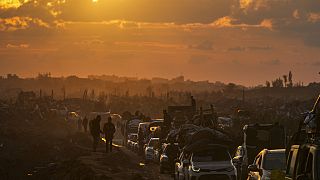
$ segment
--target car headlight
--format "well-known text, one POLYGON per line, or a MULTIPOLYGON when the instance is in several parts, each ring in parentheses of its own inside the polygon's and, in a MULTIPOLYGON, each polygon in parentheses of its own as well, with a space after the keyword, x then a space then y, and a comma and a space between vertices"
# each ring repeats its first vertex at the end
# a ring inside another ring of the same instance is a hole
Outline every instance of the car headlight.
POLYGON ((162 161, 168 161, 168 156, 164 155, 162 155, 161 158, 162 161))
POLYGON ((193 170, 191 171, 198 172, 200 171, 200 168, 198 167, 196 167, 192 165, 191 169, 193 170))

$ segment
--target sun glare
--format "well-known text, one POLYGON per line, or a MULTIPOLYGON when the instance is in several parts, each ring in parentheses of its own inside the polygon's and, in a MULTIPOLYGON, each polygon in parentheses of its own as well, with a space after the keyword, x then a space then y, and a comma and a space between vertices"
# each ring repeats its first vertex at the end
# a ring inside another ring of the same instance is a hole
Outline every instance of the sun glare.
POLYGON ((99 1, 97 0, 92 0, 92 2, 96 3, 97 2, 99 1))

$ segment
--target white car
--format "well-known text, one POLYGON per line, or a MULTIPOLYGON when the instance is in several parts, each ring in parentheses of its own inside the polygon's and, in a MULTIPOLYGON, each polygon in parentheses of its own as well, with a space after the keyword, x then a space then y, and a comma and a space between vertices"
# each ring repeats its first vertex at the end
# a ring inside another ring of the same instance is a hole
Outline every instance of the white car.
POLYGON ((226 148, 219 145, 215 145, 213 146, 211 145, 207 148, 192 152, 190 154, 186 153, 185 155, 180 156, 180 161, 176 165, 175 175, 176 179, 194 180, 205 179, 214 179, 237 180, 237 172, 235 167, 232 162, 230 154, 226 148))
POLYGON ((130 135, 129 133, 127 140, 128 138, 127 143, 127 148, 131 150, 134 150, 134 144, 136 143, 137 139, 137 134, 133 133, 131 133, 130 135))
POLYGON ((158 147, 160 142, 159 138, 151 138, 146 146, 144 152, 145 150, 145 158, 146 162, 151 161, 154 159, 154 155, 155 155, 154 153, 156 148, 158 147))
POLYGON ((264 149, 257 155, 255 159, 253 164, 248 166, 248 180, 270 180, 271 178, 271 171, 277 170, 284 173, 284 172, 286 168, 286 162, 285 149, 281 149, 271 150, 264 149))
POLYGON ((81 118, 77 112, 68 112, 66 118, 67 123, 68 123, 74 128, 78 128, 78 122, 80 118, 81 120, 81 118))

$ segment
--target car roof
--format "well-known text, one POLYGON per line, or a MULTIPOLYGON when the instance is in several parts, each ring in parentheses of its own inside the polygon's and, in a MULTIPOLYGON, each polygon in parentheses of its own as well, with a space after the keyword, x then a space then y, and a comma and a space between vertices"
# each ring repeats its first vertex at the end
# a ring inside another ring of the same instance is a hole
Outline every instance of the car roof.
POLYGON ((285 149, 276 149, 268 150, 270 149, 266 149, 262 150, 259 154, 266 154, 281 153, 285 153, 285 149))

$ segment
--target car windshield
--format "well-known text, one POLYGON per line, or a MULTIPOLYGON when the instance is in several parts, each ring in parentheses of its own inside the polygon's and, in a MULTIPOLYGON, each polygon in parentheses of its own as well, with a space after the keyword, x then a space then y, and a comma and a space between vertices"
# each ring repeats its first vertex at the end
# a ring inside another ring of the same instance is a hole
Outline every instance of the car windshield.
POLYGON ((195 162, 204 162, 221 161, 230 161, 231 159, 230 154, 226 151, 228 150, 222 149, 210 149, 212 150, 203 151, 194 153, 192 160, 195 162))
POLYGON ((265 158, 264 159, 264 163, 263 168, 266 170, 285 170, 286 166, 286 163, 285 152, 279 152, 275 153, 270 153, 266 154, 265 158))

